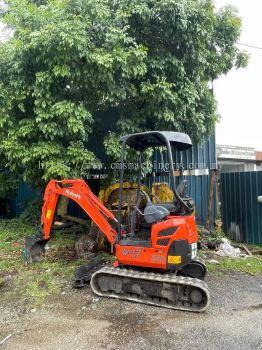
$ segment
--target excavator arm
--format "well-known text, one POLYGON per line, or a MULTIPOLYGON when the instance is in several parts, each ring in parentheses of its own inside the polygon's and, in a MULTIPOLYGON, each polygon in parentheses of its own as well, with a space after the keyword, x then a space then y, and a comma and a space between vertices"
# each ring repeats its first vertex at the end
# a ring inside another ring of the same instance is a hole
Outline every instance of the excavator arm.
POLYGON ((113 245, 116 241, 117 233, 109 223, 108 218, 117 222, 115 217, 94 194, 84 180, 80 179, 66 179, 61 181, 51 180, 46 187, 44 195, 44 203, 42 208, 41 221, 41 229, 38 234, 26 238, 25 245, 25 259, 30 262, 37 260, 43 251, 45 243, 49 240, 53 220, 59 196, 65 196, 73 200, 80 205, 80 206, 106 236, 109 242, 113 245))
POLYGON ((51 180, 47 185, 44 196, 44 204, 42 210, 41 222, 43 229, 44 239, 49 239, 53 219, 59 195, 65 196, 73 200, 81 206, 81 207, 105 235, 111 244, 115 243, 116 232, 108 222, 106 218, 117 221, 115 217, 94 194, 84 180, 80 179, 74 180, 70 180, 66 179, 61 181, 51 180))

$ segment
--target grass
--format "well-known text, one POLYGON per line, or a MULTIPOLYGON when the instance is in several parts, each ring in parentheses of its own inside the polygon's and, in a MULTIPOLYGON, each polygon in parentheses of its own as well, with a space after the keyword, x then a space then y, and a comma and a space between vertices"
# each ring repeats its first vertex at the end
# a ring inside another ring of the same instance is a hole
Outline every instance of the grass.
MULTIPOLYGON (((207 263, 207 266, 210 273, 215 273, 220 275, 227 271, 236 271, 243 272, 249 274, 254 275, 258 273, 262 273, 262 256, 252 256, 244 258, 229 258, 225 257, 221 258, 215 256, 215 260, 219 260, 219 264, 207 263)), ((199 240, 206 245, 210 243, 214 245, 214 246, 218 246, 221 242, 222 238, 225 238, 225 235, 221 227, 217 227, 213 232, 203 232, 199 226, 198 228, 199 240)), ((248 244, 244 244, 252 251, 254 249, 259 249, 262 247, 260 246, 248 244)), ((198 256, 205 255, 205 253, 200 251, 198 256)))
POLYGON ((15 219, 13 220, 0 220, 0 294, 3 289, 8 293, 8 297, 17 296, 24 298, 29 298, 31 302, 31 306, 43 302, 46 297, 60 292, 63 285, 72 283, 73 272, 76 267, 84 263, 82 260, 76 258, 74 254, 74 245, 76 237, 76 233, 72 233, 61 234, 61 232, 56 233, 50 242, 50 248, 47 252, 45 258, 41 261, 34 264, 26 265, 23 260, 22 256, 22 252, 24 245, 24 237, 31 235, 37 232, 37 227, 31 226, 27 224, 21 219, 15 219))
POLYGON ((262 257, 258 257, 254 256, 255 257, 239 258, 223 258, 219 259, 219 264, 215 264, 207 263, 208 271, 211 273, 216 273, 228 271, 236 271, 243 272, 248 274, 255 275, 258 273, 262 273, 262 257))

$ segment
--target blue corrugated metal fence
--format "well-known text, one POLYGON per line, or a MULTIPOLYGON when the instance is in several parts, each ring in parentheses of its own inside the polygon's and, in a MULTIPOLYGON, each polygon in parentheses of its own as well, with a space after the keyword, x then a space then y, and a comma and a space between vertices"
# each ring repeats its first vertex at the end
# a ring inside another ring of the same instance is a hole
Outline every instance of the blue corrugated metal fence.
POLYGON ((221 203, 223 226, 224 231, 229 235, 229 237, 235 240, 255 244, 262 244, 262 203, 258 203, 258 196, 262 196, 262 171, 257 172, 248 172, 226 173, 221 173, 221 203))

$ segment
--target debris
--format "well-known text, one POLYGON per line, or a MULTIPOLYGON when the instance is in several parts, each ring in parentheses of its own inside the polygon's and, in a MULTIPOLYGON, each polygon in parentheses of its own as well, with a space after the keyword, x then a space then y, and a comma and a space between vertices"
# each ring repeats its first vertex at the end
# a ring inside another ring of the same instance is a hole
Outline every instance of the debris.
POLYGON ((218 261, 214 259, 211 259, 206 261, 209 263, 214 264, 219 264, 219 261, 218 261))
POLYGON ((94 298, 93 297, 92 302, 98 302, 99 300, 99 298, 94 298))
POLYGON ((32 313, 36 312, 36 308, 34 308, 29 311, 32 313))
POLYGON ((252 254, 254 255, 255 254, 262 255, 262 249, 254 249, 256 250, 252 250, 252 254))
POLYGON ((208 249, 213 250, 217 249, 217 244, 218 246, 217 242, 213 241, 214 240, 209 240, 207 243, 207 245, 208 249))
POLYGON ((84 234, 77 240, 75 244, 75 248, 76 254, 78 258, 86 259, 90 259, 90 258, 93 254, 92 252, 96 244, 95 240, 88 235, 86 234, 84 234))
POLYGON ((209 236, 211 234, 210 230, 207 229, 203 227, 200 227, 200 232, 202 235, 206 235, 209 236))
POLYGON ((85 226, 89 227, 90 225, 90 220, 85 220, 78 217, 67 215, 61 215, 62 219, 65 219, 79 224, 85 226))
POLYGON ((208 250, 208 246, 202 242, 200 244, 201 249, 205 249, 208 250))
POLYGON ((3 345, 10 337, 11 339, 12 334, 10 334, 0 342, 0 345, 3 345))
POLYGON ((248 249, 246 245, 242 244, 241 245, 241 246, 246 252, 249 256, 252 256, 253 255, 249 249, 248 249))
POLYGON ((218 255, 222 257, 240 257, 241 252, 239 248, 235 248, 231 245, 230 241, 226 238, 222 238, 222 242, 219 246, 219 250, 215 253, 218 255))

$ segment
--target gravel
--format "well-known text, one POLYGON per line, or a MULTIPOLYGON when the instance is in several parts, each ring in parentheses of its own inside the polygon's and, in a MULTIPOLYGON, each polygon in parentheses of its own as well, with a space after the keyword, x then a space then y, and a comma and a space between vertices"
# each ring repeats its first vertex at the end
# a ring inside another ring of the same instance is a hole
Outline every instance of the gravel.
POLYGON ((51 296, 46 304, 35 308, 34 312, 26 312, 20 302, 4 300, 0 307, 0 341, 10 334, 12 335, 1 347, 2 349, 31 350, 85 349, 132 350, 136 348, 141 350, 188 349, 226 349, 235 350, 262 349, 262 275, 252 276, 240 273, 229 273, 223 276, 209 276, 207 281, 212 297, 212 303, 207 312, 200 314, 177 311, 103 298, 98 298, 94 296, 89 287, 81 290, 75 290, 68 287, 65 294, 57 296, 51 296))

